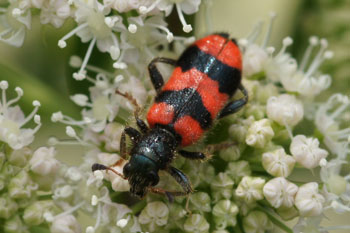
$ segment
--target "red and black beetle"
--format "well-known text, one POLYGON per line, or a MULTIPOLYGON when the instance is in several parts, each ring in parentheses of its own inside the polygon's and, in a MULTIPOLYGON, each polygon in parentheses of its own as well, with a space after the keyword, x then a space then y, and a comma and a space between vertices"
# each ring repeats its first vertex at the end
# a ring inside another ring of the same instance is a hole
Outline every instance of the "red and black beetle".
MULTIPOLYGON (((128 180, 131 187, 129 192, 141 198, 149 191, 166 194, 168 197, 188 194, 193 191, 190 182, 186 176, 181 171, 170 165, 176 152, 186 158, 193 159, 204 159, 205 155, 200 152, 191 152, 179 149, 197 142, 201 137, 212 125, 215 120, 236 112, 248 102, 248 93, 241 84, 242 60, 241 53, 234 39, 230 40, 227 33, 209 35, 197 41, 186 49, 177 61, 169 58, 155 58, 148 66, 150 77, 157 94, 154 103, 148 111, 147 118, 149 126, 135 114, 136 122, 140 132, 136 128, 126 127, 123 132, 120 144, 121 157, 126 158, 126 151, 125 134, 129 135, 133 143, 130 153, 130 159, 123 169, 123 174, 118 174, 128 180), (183 192, 169 191, 153 187, 159 182, 158 170, 166 170, 183 188, 183 192), (157 68, 155 63, 164 63, 176 66, 168 82, 164 84, 164 80, 157 68), (233 101, 228 101, 238 89, 244 94, 243 98, 233 101)), ((92 170, 115 170, 100 164, 93 164, 92 170)), ((120 94, 126 97, 131 98, 128 94, 120 94)))

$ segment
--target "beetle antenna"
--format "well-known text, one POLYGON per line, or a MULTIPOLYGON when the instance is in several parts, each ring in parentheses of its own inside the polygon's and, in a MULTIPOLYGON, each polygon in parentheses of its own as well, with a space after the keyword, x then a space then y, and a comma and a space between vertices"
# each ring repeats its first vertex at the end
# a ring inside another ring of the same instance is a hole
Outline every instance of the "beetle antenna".
POLYGON ((102 164, 95 163, 94 165, 93 163, 91 170, 92 168, 92 172, 99 170, 104 170, 111 171, 117 175, 124 179, 127 179, 124 175, 118 172, 114 169, 110 167, 106 166, 102 164))

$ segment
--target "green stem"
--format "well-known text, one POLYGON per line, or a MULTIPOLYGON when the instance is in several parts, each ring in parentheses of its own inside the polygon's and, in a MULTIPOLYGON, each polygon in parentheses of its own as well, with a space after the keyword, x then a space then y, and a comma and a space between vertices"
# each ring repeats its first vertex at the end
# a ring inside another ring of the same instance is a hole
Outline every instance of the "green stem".
POLYGON ((271 221, 273 223, 279 227, 279 228, 288 233, 293 233, 293 230, 291 229, 278 219, 274 216, 268 211, 264 208, 259 206, 259 207, 256 208, 256 209, 265 213, 271 221))
POLYGON ((148 203, 144 200, 138 202, 134 205, 133 205, 131 209, 132 209, 132 212, 134 215, 141 211, 147 204, 148 203))

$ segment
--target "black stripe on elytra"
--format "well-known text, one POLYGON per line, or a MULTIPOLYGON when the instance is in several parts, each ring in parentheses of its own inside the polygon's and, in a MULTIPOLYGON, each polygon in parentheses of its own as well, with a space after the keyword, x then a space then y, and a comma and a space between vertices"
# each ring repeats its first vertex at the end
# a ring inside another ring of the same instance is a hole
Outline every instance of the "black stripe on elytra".
POLYGON ((203 103, 200 95, 195 89, 191 88, 185 88, 178 91, 163 91, 157 96, 155 100, 157 103, 164 102, 174 107, 175 116, 173 122, 174 123, 178 119, 184 116, 188 115, 197 121, 198 121, 202 129, 207 129, 211 126, 212 120, 210 112, 206 108, 203 103))
POLYGON ((199 71, 208 75, 209 78, 218 82, 219 84, 219 90, 221 93, 225 93, 231 96, 236 91, 241 80, 241 71, 238 69, 225 64, 220 61, 213 56, 202 51, 196 46, 192 46, 186 49, 177 62, 177 65, 181 67, 182 71, 185 72, 193 68, 195 68, 199 71))

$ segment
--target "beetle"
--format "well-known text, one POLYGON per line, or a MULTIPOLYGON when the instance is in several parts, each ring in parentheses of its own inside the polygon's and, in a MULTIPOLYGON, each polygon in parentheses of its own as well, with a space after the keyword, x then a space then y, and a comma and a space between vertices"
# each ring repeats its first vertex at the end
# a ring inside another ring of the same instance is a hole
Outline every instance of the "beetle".
POLYGON ((161 57, 153 59, 148 67, 151 81, 157 93, 155 100, 147 114, 147 119, 149 126, 142 120, 138 116, 139 107, 134 99, 127 93, 116 92, 132 101, 136 108, 135 113, 136 123, 140 131, 131 127, 126 127, 122 134, 120 142, 120 154, 125 160, 127 156, 126 147, 126 134, 130 137, 133 144, 130 153, 130 158, 123 169, 123 174, 116 172, 113 168, 98 164, 92 165, 92 170, 111 170, 130 182, 130 193, 142 199, 148 191, 167 195, 169 199, 173 196, 187 195, 193 192, 190 181, 184 173, 171 165, 176 152, 185 158, 197 160, 202 160, 206 158, 205 153, 188 151, 181 149, 198 141, 205 132, 209 130, 215 120, 236 112, 242 108, 248 101, 248 93, 241 83, 242 62, 241 53, 234 39, 229 39, 229 34, 222 33, 210 35, 196 41, 184 51, 178 60, 161 57), (184 191, 167 191, 160 188, 155 188, 159 181, 158 170, 163 170, 170 174, 181 186, 184 191), (157 63, 165 63, 176 67, 166 84, 161 74, 156 66, 157 63), (238 89, 244 94, 241 99, 229 101, 238 89))

